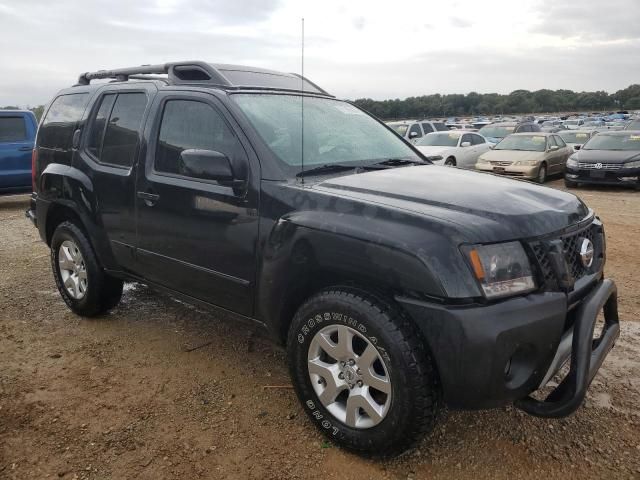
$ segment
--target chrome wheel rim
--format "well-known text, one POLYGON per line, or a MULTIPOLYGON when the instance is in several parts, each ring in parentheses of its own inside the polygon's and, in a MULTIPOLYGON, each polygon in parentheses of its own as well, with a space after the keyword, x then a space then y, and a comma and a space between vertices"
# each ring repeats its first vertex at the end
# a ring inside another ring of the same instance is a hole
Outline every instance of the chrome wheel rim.
POLYGON ((77 245, 72 240, 65 240, 61 245, 58 252, 58 264, 61 279, 65 289, 71 298, 78 300, 82 299, 85 295, 87 290, 88 284, 87 274, 84 259, 77 245))
POLYGON ((387 368, 376 347, 358 331, 343 325, 330 325, 317 332, 313 338, 308 351, 308 371, 312 386, 320 402, 335 418, 351 428, 362 429, 370 428, 378 424, 384 419, 390 408, 392 388, 387 368))

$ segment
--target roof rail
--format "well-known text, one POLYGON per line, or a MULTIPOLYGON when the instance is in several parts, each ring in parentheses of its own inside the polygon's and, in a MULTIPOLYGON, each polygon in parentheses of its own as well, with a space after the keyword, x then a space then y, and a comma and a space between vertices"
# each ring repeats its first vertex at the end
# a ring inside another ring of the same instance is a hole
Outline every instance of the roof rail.
POLYGON ((203 81, 214 84, 224 86, 231 86, 230 82, 215 68, 210 64, 199 61, 188 61, 184 62, 179 62, 151 65, 146 65, 108 70, 101 70, 94 72, 86 72, 80 75, 78 81, 78 85, 89 85, 92 80, 101 79, 113 79, 117 81, 126 81, 130 78, 135 79, 159 79, 156 77, 140 77, 147 75, 158 75, 167 74, 169 83, 182 83, 192 81, 203 81))
POLYGON ((77 86, 89 85, 93 79, 109 79, 113 82, 125 82, 129 80, 151 80, 162 81, 170 85, 191 84, 197 84, 235 90, 275 90, 289 92, 306 92, 328 96, 332 96, 316 84, 296 73, 286 73, 252 67, 222 64, 212 64, 200 61, 183 61, 152 65, 144 65, 132 67, 83 73, 79 76, 77 86))

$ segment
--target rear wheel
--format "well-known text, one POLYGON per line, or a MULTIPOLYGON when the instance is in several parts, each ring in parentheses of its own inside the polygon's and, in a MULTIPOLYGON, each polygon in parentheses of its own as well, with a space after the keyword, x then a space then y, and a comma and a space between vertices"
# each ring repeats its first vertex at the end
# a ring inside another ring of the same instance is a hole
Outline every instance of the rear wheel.
POLYGON ((455 167, 456 165, 456 159, 453 157, 448 157, 445 161, 444 165, 446 166, 455 167))
POLYGON ((539 168, 537 176, 537 182, 541 184, 545 183, 546 182, 547 174, 547 167, 545 163, 542 163, 539 168))
POLYGON ((116 306, 119 302, 122 294, 123 285, 122 281, 106 274, 100 266, 92 247, 82 230, 72 222, 63 222, 54 231, 51 242, 51 262, 56 284, 62 298, 72 311, 83 316, 94 316, 105 312, 116 306))
POLYGON ((297 312, 290 328, 287 348, 291 376, 302 406, 316 426, 332 441, 344 447, 362 454, 386 457, 398 454, 409 448, 433 427, 440 405, 440 391, 434 366, 414 326, 391 304, 358 290, 346 288, 337 288, 324 291, 312 297, 297 312))

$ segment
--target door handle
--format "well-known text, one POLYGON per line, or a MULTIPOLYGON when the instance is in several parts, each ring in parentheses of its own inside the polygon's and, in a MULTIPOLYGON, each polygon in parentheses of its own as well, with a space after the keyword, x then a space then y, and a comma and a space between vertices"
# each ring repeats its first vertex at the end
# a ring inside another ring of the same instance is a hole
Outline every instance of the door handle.
POLYGON ((157 201, 158 201, 160 197, 159 194, 152 193, 148 192, 138 191, 137 193, 137 197, 141 199, 143 199, 145 204, 150 207, 154 206, 157 201))

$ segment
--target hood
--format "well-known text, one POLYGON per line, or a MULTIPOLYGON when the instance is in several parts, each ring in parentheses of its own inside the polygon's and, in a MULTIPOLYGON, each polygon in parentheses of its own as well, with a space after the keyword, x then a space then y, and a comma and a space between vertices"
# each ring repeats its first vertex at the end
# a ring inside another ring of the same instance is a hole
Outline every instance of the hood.
POLYGON ((541 160, 544 156, 544 152, 523 151, 513 150, 497 150, 493 149, 486 152, 481 155, 482 159, 490 161, 499 161, 503 162, 510 161, 541 160))
POLYGON ((493 242, 534 237, 561 230, 580 221, 591 214, 585 204, 572 194, 527 182, 476 172, 432 165, 396 168, 343 176, 328 179, 313 186, 315 190, 327 194, 346 197, 362 202, 404 211, 423 216, 455 228, 467 242, 493 242))
POLYGON ((500 142, 504 137, 491 137, 485 136, 485 138, 487 142, 495 145, 496 144, 500 142))
POLYGON ((587 150, 581 149, 571 157, 581 162, 588 163, 623 163, 628 161, 640 159, 640 151, 627 151, 605 150, 587 150))
POLYGON ((441 155, 443 156, 456 147, 438 146, 422 146, 416 145, 417 149, 426 156, 441 155))

